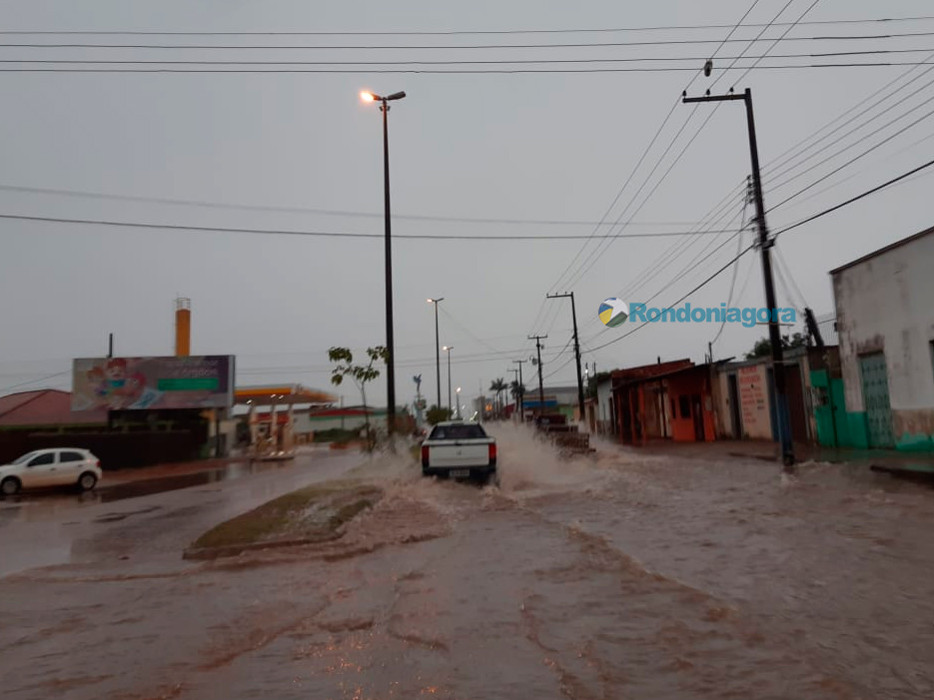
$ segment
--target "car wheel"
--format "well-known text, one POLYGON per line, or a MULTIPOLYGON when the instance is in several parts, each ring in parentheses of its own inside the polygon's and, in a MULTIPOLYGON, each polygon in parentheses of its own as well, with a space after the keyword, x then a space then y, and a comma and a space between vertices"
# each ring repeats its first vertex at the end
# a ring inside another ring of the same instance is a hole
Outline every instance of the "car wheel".
POLYGON ((20 481, 13 477, 9 477, 0 482, 0 492, 5 496, 12 496, 19 492, 21 485, 20 481))
POLYGON ((80 477, 78 481, 78 486, 81 491, 88 491, 93 489, 97 483, 97 479, 96 475, 90 472, 85 472, 80 477))

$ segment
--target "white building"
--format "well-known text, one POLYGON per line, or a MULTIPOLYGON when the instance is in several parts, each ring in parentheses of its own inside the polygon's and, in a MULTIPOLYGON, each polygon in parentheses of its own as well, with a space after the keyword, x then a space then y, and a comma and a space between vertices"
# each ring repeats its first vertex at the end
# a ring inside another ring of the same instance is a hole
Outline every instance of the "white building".
POLYGON ((835 301, 848 427, 857 445, 872 447, 895 447, 906 450, 934 450, 934 227, 897 242, 831 271, 835 301))

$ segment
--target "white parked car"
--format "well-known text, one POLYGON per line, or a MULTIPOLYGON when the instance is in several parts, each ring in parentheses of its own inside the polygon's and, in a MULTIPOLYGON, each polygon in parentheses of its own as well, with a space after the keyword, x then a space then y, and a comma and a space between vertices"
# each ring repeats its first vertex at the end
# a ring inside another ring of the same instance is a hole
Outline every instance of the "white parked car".
POLYGON ((81 448, 48 448, 34 451, 21 456, 9 464, 0 465, 0 493, 7 496, 15 494, 23 488, 66 486, 75 486, 84 492, 93 489, 102 476, 99 459, 89 451, 81 448))

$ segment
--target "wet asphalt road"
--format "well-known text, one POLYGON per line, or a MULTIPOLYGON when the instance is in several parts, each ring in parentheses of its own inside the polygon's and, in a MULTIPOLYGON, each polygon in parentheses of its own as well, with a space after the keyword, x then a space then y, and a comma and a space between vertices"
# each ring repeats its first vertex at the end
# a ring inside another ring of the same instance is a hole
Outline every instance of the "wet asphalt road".
POLYGON ((4 533, 73 527, 69 564, 18 572, 0 580, 0 688, 13 700, 51 697, 141 699, 172 698, 533 698, 689 700, 693 698, 909 699, 934 698, 934 499, 932 490, 836 465, 804 464, 798 482, 782 482, 776 465, 756 460, 675 459, 606 447, 592 460, 562 460, 523 432, 499 428, 502 485, 482 488, 424 480, 407 460, 374 460, 362 471, 387 492, 375 508, 353 521, 339 542, 196 563, 181 561, 181 548, 217 521, 325 473, 346 474, 354 457, 328 457, 312 469, 284 469, 219 484, 103 504, 33 511, 46 524, 25 531, 27 522, 0 524, 0 557, 8 551, 4 533))
POLYGON ((334 478, 361 461, 360 455, 316 449, 300 455, 294 460, 279 462, 234 463, 225 468, 113 485, 108 485, 106 472, 98 489, 80 495, 63 489, 26 493, 0 501, 0 577, 40 566, 89 563, 102 567, 117 562, 152 561, 162 551, 173 561, 178 551, 211 526, 282 494, 312 482, 334 478))

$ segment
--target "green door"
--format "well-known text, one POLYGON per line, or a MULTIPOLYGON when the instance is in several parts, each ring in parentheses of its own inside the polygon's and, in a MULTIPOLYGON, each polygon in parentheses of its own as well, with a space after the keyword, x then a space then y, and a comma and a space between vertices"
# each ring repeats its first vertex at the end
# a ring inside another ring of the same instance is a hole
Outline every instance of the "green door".
POLYGON ((864 402, 868 426, 870 447, 892 447, 894 443, 892 428, 892 421, 887 378, 887 370, 884 353, 880 352, 861 356, 859 360, 864 402))

